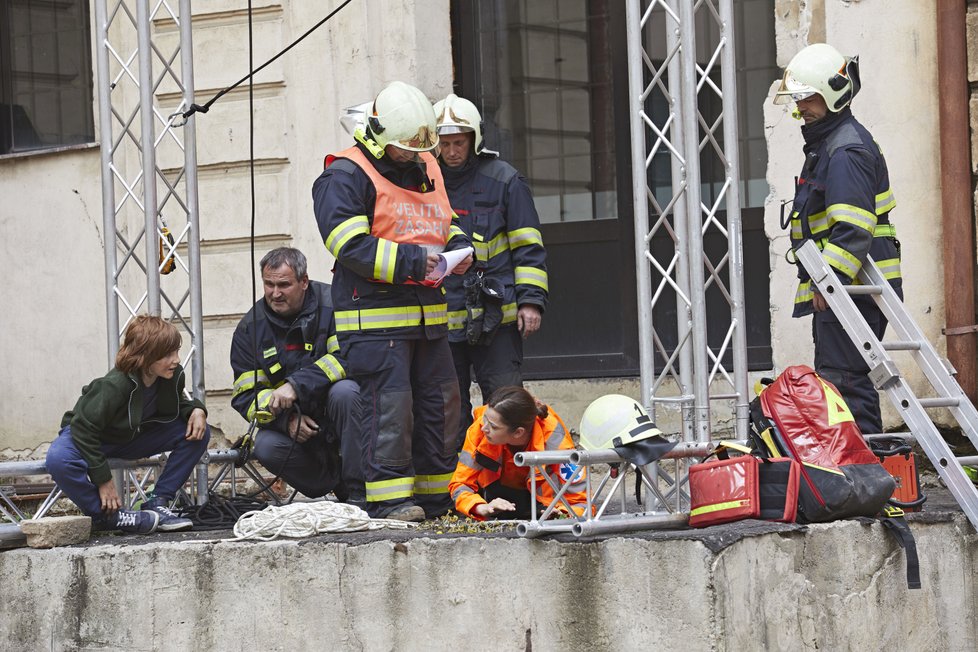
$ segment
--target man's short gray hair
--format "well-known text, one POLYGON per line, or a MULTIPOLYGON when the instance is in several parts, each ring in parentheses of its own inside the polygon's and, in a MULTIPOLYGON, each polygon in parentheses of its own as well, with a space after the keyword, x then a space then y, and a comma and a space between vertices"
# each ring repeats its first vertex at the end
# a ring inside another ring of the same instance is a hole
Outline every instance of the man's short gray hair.
POLYGON ((262 272, 268 267, 275 269, 283 265, 288 265, 294 272, 297 280, 301 280, 307 276, 307 260, 303 253, 297 249, 289 247, 280 247, 270 251, 264 255, 260 262, 260 268, 262 272))

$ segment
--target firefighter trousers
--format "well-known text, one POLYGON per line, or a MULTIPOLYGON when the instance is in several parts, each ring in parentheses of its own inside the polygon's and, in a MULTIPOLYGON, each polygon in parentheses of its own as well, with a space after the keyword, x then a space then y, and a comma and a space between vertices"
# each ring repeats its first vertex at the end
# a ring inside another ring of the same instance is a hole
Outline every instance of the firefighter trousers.
POLYGON ((433 340, 370 340, 351 343, 345 352, 348 371, 359 383, 362 406, 360 436, 362 469, 364 473, 367 511, 373 518, 382 518, 399 505, 412 504, 423 508, 428 519, 447 513, 454 506, 447 488, 457 462, 455 439, 459 418, 459 388, 455 377, 447 336, 433 340))
MULTIPOLYGON (((870 369, 836 317, 831 310, 813 313, 813 338, 815 346, 814 365, 816 372, 824 379, 836 386, 851 412, 863 435, 882 433, 882 425, 879 393, 868 376, 870 369)), ((874 301, 866 297, 854 297, 857 307, 878 339, 882 339, 888 322, 874 301)))
POLYGON ((464 444, 466 432, 473 421, 470 389, 473 377, 481 389, 483 405, 487 402, 492 393, 501 387, 508 386, 522 386, 521 366, 523 357, 522 340, 515 323, 500 327, 489 345, 471 345, 466 342, 451 342, 451 350, 461 398, 459 427, 456 437, 456 450, 460 450, 464 444))

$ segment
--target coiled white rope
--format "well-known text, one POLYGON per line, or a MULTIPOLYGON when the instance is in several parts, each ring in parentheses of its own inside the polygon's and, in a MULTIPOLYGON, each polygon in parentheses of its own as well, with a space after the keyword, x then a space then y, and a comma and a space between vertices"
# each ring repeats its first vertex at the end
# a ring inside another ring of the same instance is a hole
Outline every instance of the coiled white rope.
POLYGON ((279 537, 304 538, 323 533, 354 532, 383 528, 402 529, 416 526, 415 523, 389 519, 373 519, 362 509, 353 505, 328 501, 307 503, 296 503, 280 506, 271 506, 259 511, 246 512, 235 523, 233 531, 237 540, 249 540, 270 541, 279 537))

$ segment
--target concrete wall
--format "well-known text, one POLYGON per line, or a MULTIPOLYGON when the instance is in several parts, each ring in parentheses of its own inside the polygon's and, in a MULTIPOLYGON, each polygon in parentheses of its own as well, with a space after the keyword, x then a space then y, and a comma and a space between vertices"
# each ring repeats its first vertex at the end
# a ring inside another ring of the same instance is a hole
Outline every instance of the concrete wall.
MULTIPOLYGON (((892 215, 902 246, 902 266, 906 306, 911 316, 940 351, 946 346, 941 331, 944 325, 943 272, 940 263, 942 237, 939 126, 936 68, 936 4, 911 0, 816 0, 804 3, 777 2, 778 65, 785 66, 798 51, 810 43, 828 42, 847 55, 859 54, 863 88, 851 105, 854 116, 871 131, 886 157, 897 206, 892 215)), ((793 180, 803 164, 801 123, 790 116, 793 105, 775 106, 770 102, 777 85, 773 85, 763 108, 769 147, 768 181, 771 191, 765 214, 766 231, 771 239, 772 344, 776 369, 801 362, 812 364, 811 320, 790 318, 796 281, 795 269, 783 259, 789 245, 789 234, 779 226, 780 202, 793 197, 793 180)), ((897 416, 886 398, 882 399, 885 423, 893 425, 897 416)), ((926 383, 921 374, 907 373, 913 385, 919 389, 926 383)))
POLYGON ((391 532, 392 540, 351 541, 356 535, 321 536, 308 541, 171 543, 142 539, 122 539, 119 544, 41 550, 19 549, 0 553, 0 576, 5 577, 0 612, 0 637, 10 649, 52 651, 88 649, 167 650, 657 650, 943 650, 973 650, 977 629, 975 531, 960 517, 912 523, 920 553, 923 590, 909 591, 905 585, 904 556, 878 523, 870 526, 851 521, 801 528, 781 525, 781 532, 725 539, 721 531, 664 533, 586 543, 504 538, 449 537, 417 538, 391 532))

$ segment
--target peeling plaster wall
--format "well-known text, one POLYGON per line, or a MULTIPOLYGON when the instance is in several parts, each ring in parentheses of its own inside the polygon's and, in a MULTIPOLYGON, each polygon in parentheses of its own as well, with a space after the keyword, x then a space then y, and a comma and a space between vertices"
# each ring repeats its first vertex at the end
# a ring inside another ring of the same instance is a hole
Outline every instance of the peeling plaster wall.
MULTIPOLYGON (((784 66, 805 45, 825 40, 847 55, 859 54, 863 88, 852 104, 853 115, 874 134, 886 157, 897 206, 892 215, 902 246, 905 304, 911 316, 939 349, 943 349, 941 330, 944 324, 943 274, 940 265, 942 229, 940 212, 941 192, 936 62, 936 9, 934 3, 911 0, 820 0, 804 2, 777 2, 778 64, 784 66)), ((791 106, 775 106, 768 101, 764 106, 769 158, 768 179, 772 191, 765 212, 765 228, 772 242, 770 255, 772 266, 771 288, 773 347, 776 368, 813 360, 809 319, 794 320, 790 318, 795 285, 795 269, 782 257, 789 245, 787 232, 779 226, 780 202, 793 197, 793 179, 803 164, 801 124, 790 116, 791 106)), ((884 397, 884 425, 897 425, 899 419, 884 397)), ((907 373, 913 385, 920 389, 925 381, 920 373, 907 373)), ((777 90, 773 83, 769 98, 777 90)))

